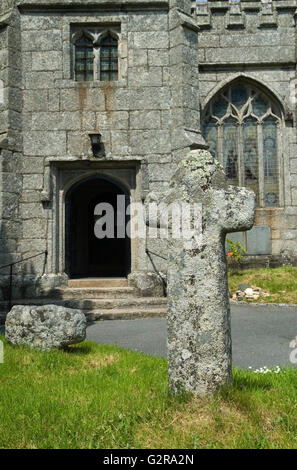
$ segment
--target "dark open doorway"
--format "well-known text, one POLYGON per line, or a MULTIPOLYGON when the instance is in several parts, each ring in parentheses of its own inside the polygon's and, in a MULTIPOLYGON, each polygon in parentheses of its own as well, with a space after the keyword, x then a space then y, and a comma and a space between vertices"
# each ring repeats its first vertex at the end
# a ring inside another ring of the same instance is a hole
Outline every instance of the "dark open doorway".
MULTIPOLYGON (((85 179, 74 185, 68 192, 66 196, 66 272, 71 278, 100 277, 126 277, 130 271, 130 238, 125 234, 123 238, 117 238, 117 202, 120 195, 124 197, 125 205, 125 214, 126 208, 129 203, 129 194, 126 189, 114 181, 102 176, 96 176, 85 179), (94 214, 95 207, 100 203, 108 203, 113 207, 115 219, 115 238, 97 238, 94 232, 94 228, 97 217, 94 214)), ((126 227, 128 222, 126 214, 124 218, 126 227)))

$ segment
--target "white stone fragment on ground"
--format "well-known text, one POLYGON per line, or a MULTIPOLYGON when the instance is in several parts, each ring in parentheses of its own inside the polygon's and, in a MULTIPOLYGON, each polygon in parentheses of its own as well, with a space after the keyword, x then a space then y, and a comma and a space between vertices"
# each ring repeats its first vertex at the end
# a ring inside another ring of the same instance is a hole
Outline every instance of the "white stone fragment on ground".
POLYGON ((79 343, 85 339, 86 335, 86 318, 84 314, 81 310, 66 308, 61 306, 53 305, 33 306, 35 305, 15 305, 7 315, 5 326, 5 336, 8 342, 15 345, 28 345, 33 348, 44 350, 48 350, 52 348, 63 348, 71 344, 79 343))
POLYGON ((254 292, 255 291, 251 288, 246 288, 248 289, 245 289, 244 293, 246 297, 251 296, 253 296, 254 292))
POLYGON ((261 294, 264 297, 269 297, 270 295, 269 293, 256 286, 250 286, 252 287, 247 287, 244 291, 242 290, 237 290, 235 294, 232 295, 232 299, 233 301, 254 300, 258 300, 261 294))

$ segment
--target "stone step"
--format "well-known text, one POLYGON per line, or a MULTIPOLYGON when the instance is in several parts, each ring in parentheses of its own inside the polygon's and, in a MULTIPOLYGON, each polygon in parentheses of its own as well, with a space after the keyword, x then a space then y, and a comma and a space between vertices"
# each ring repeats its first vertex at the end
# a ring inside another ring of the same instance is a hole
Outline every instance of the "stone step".
MULTIPOLYGON (((164 307, 159 307, 140 309, 127 309, 123 308, 119 309, 111 309, 89 310, 84 310, 88 322, 94 321, 111 320, 129 320, 146 318, 155 317, 166 317, 167 308, 163 306, 164 307)), ((5 323, 6 313, 0 313, 0 325, 3 325, 5 323)))
MULTIPOLYGON (((127 299, 115 299, 111 298, 107 299, 67 299, 45 298, 23 299, 17 299, 13 301, 13 305, 44 305, 49 304, 62 305, 69 308, 76 308, 84 310, 95 310, 102 309, 106 310, 111 309, 140 309, 146 309, 150 307, 155 308, 163 307, 167 305, 167 298, 140 297, 136 298, 132 297, 127 299)), ((1 303, 3 306, 4 302, 1 303)))
MULTIPOLYGON (((85 299, 81 298, 75 299, 44 298, 24 299, 17 299, 13 301, 13 305, 43 305, 50 304, 61 305, 70 308, 74 308, 81 309, 85 314, 89 322, 90 321, 121 319, 130 319, 145 318, 155 316, 166 316, 167 308, 167 298, 159 297, 102 298, 95 298, 85 299)), ((0 323, 4 323, 5 316, 4 312, 7 312, 8 307, 8 303, 2 301, 0 304, 0 323)))
POLYGON ((91 288, 73 288, 68 287, 64 288, 57 288, 50 292, 51 298, 62 299, 102 299, 106 298, 111 299, 123 299, 127 298, 136 297, 136 298, 140 296, 138 289, 131 287, 121 287, 91 288))
POLYGON ((165 317, 167 312, 167 307, 159 308, 135 309, 131 309, 127 310, 123 309, 98 310, 93 310, 89 312, 87 310, 85 313, 88 321, 113 320, 122 320, 137 319, 153 317, 157 316, 158 317, 165 317))
POLYGON ((68 287, 73 288, 113 288, 128 287, 128 282, 127 278, 82 278, 80 279, 72 279, 68 281, 68 287))

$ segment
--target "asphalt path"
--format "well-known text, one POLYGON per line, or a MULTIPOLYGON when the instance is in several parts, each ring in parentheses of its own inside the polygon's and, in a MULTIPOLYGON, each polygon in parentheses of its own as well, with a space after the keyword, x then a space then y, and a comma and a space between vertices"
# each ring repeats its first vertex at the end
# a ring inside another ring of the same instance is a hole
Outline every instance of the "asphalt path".
MULTIPOLYGON (((297 307, 293 307, 278 305, 269 305, 233 304, 231 307, 233 364, 238 367, 255 369, 261 367, 288 366, 297 367, 290 363, 290 342, 297 336, 297 307)), ((109 320, 90 323, 87 329, 87 338, 99 344, 113 344, 125 348, 161 357, 166 357, 166 320, 162 318, 150 318, 137 320, 109 320)))

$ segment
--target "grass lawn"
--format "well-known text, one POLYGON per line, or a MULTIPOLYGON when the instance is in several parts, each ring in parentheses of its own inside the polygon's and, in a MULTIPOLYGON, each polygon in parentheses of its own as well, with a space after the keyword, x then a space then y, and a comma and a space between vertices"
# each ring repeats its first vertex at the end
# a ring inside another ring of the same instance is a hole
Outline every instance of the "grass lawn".
POLYGON ((234 369, 234 387, 222 390, 215 398, 201 399, 188 395, 180 397, 167 397, 167 362, 162 359, 109 346, 102 346, 86 341, 65 351, 36 352, 24 347, 15 348, 7 344, 2 336, 4 343, 4 363, 0 365, 0 448, 207 448, 297 448, 297 369, 283 369, 279 374, 269 373, 265 375, 234 369))
POLYGON ((264 297, 260 295, 259 300, 248 300, 248 302, 278 303, 297 304, 297 267, 281 267, 277 268, 269 268, 246 270, 230 270, 228 275, 229 287, 233 295, 238 288, 238 285, 244 283, 257 286, 270 293, 270 297, 264 297))

